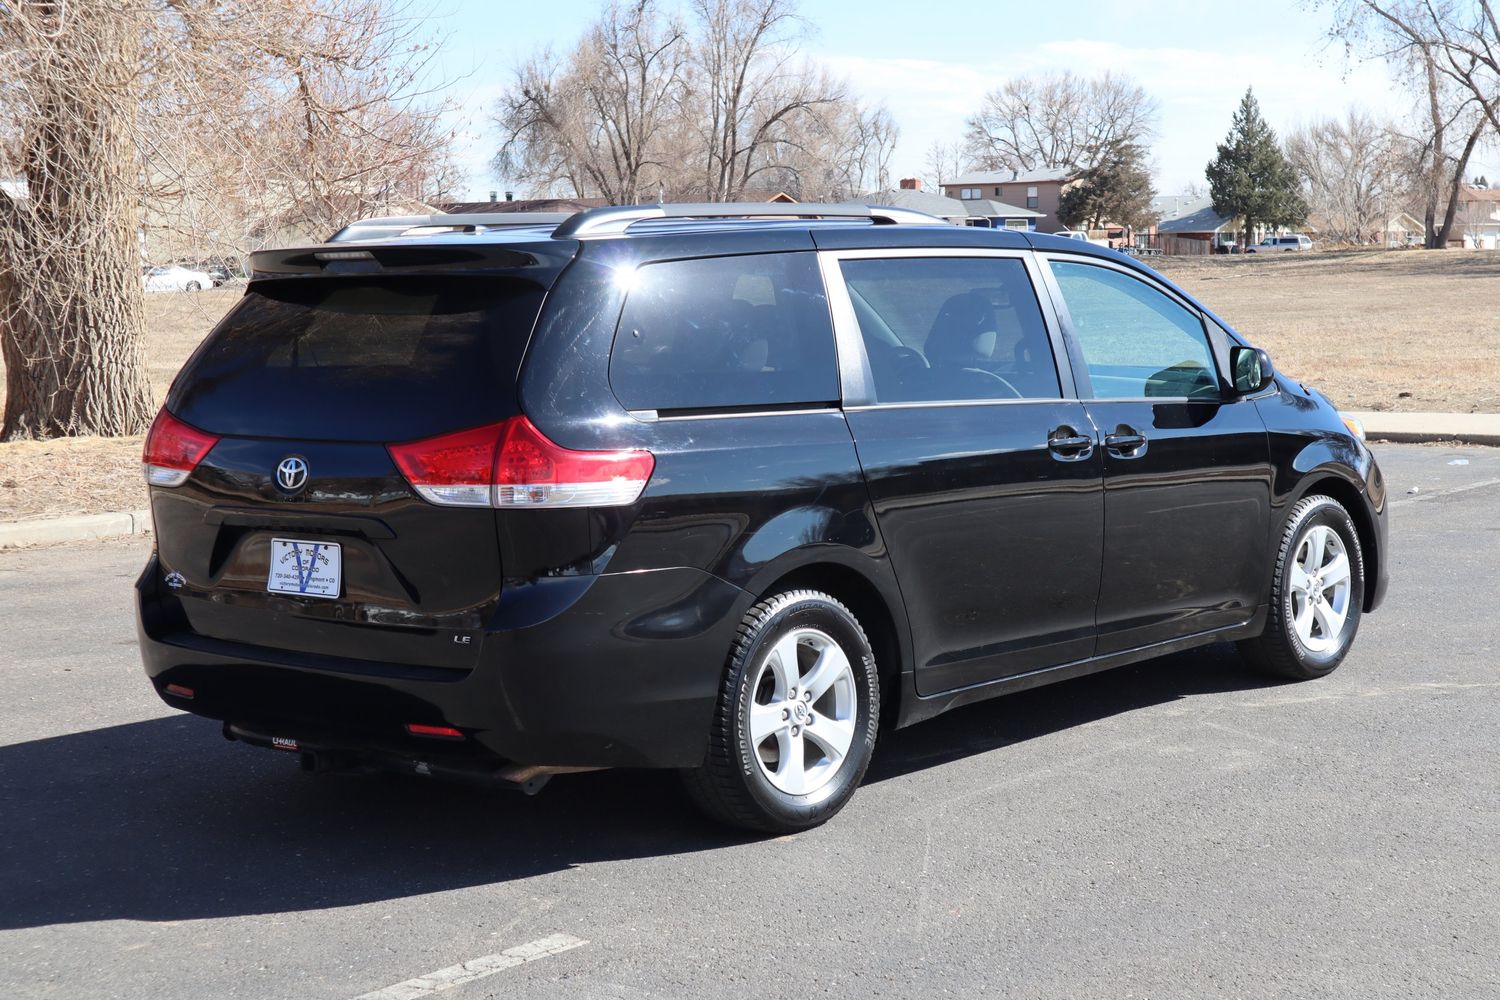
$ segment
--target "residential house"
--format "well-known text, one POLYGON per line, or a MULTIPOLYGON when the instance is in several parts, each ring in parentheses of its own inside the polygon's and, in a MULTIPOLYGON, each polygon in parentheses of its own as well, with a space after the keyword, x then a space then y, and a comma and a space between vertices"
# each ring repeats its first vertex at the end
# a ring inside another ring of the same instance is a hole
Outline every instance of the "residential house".
POLYGON ((1218 247, 1234 243, 1236 239, 1238 219, 1222 215, 1214 210, 1211 197, 1191 198, 1180 194, 1153 198, 1152 209, 1160 215, 1155 230, 1155 244, 1168 254, 1208 254, 1216 252, 1218 247))
POLYGON ((1465 186, 1460 193, 1459 207, 1455 215, 1454 238, 1450 245, 1457 244, 1460 233, 1463 248, 1500 249, 1500 189, 1481 188, 1465 186))
POLYGON ((941 218, 955 225, 968 225, 968 210, 964 202, 939 194, 922 190, 920 179, 901 179, 899 189, 888 189, 871 192, 858 196, 857 201, 867 204, 918 211, 941 218))
POLYGON ((865 203, 912 209, 940 217, 955 225, 1034 231, 1042 213, 988 199, 977 198, 965 200, 922 190, 922 181, 914 178, 902 178, 899 189, 872 192, 859 197, 865 203))
POLYGON ((952 181, 944 181, 941 186, 945 195, 967 202, 992 201, 1004 206, 1005 210, 1021 209, 1036 214, 1028 228, 1049 233, 1067 228, 1056 218, 1062 192, 1076 177, 1076 171, 1066 168, 1049 168, 1035 171, 977 171, 964 174, 952 181))

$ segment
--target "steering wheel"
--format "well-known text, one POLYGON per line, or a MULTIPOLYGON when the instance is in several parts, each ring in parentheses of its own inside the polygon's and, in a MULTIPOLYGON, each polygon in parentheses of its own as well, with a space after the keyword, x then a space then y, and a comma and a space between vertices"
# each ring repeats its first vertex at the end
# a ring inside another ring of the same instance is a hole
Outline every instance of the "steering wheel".
POLYGON ((1000 383, 1010 394, 1014 398, 1024 398, 1023 394, 1018 390, 1005 378, 993 372, 978 368, 967 367, 960 370, 966 373, 971 373, 982 376, 989 380, 1000 383))

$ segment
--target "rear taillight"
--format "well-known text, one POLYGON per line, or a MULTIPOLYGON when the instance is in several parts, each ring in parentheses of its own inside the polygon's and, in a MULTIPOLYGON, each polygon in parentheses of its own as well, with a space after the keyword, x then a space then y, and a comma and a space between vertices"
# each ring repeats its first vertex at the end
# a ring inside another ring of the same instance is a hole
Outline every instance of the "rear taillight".
POLYGON ((439 505, 549 508, 629 505, 639 498, 654 469, 654 456, 648 451, 576 451, 552 443, 524 415, 497 424, 387 447, 394 461, 413 488, 428 501, 439 505))
POLYGON ((182 484, 219 440, 217 436, 203 432, 179 420, 162 407, 147 434, 143 455, 143 462, 148 485, 174 487, 182 484))

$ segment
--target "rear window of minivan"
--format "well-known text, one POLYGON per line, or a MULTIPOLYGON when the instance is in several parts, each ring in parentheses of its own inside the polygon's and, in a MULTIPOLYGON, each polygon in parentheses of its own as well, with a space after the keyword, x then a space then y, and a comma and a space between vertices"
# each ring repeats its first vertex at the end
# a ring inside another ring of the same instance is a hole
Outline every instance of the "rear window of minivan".
POLYGON ((661 262, 640 266, 631 277, 610 357, 610 383, 616 395, 628 410, 687 411, 796 406, 838 401, 838 373, 831 320, 815 255, 808 253, 783 253, 661 262))
POLYGON ((209 336, 177 377, 167 407, 184 421, 217 434, 281 438, 382 442, 405 441, 497 421, 516 413, 515 382, 519 363, 545 292, 531 281, 498 277, 414 277, 307 278, 257 282, 209 336))

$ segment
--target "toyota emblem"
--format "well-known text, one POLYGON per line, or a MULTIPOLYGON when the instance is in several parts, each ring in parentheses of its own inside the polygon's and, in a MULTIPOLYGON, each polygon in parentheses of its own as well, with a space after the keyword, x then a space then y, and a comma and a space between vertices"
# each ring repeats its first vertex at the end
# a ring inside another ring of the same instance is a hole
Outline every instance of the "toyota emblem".
POLYGON ((279 463, 276 469, 276 479, 279 486, 285 491, 291 493, 298 491, 305 486, 308 476, 308 465, 305 459, 299 456, 288 456, 279 463))

